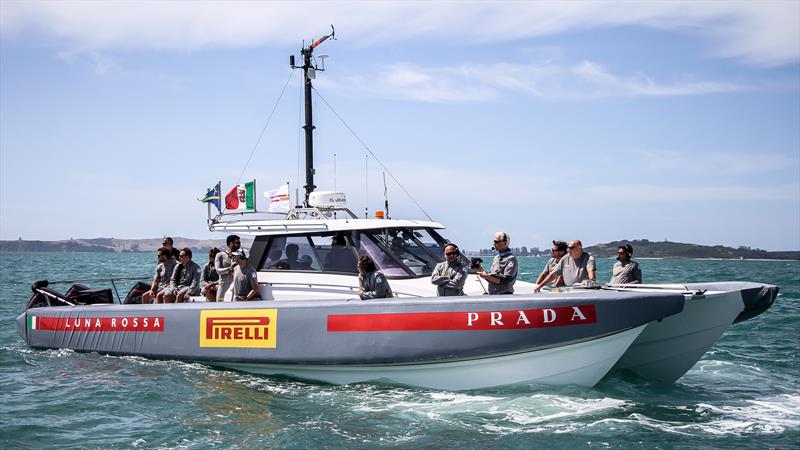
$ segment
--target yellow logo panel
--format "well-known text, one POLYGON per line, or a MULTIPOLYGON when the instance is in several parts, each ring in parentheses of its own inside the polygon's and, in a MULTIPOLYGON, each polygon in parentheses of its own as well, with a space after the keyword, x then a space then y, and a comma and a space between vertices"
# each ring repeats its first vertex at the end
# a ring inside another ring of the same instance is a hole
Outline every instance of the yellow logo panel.
POLYGON ((205 310, 200 312, 200 347, 254 348, 276 348, 277 322, 277 309, 253 309, 249 310, 205 310))

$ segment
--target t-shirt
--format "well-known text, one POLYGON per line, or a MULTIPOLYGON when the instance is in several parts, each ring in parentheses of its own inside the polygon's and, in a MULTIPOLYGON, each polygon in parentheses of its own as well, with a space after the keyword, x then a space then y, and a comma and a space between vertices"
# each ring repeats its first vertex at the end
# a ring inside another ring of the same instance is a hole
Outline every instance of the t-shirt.
POLYGON ((642 275, 638 264, 634 261, 626 261, 628 262, 617 261, 612 268, 612 277, 610 281, 611 284, 619 284, 642 283, 642 275))
POLYGON ((215 268, 224 286, 231 282, 231 275, 228 271, 228 269, 232 264, 232 257, 229 253, 225 252, 219 252, 215 258, 215 268))
POLYGON ((576 260, 570 255, 564 256, 552 271, 562 276, 566 286, 571 286, 589 279, 588 269, 596 270, 594 256, 584 251, 581 257, 576 260))
POLYGON ((559 261, 560 260, 553 257, 551 257, 546 263, 543 269, 542 273, 547 274, 548 274, 553 271, 556 265, 557 265, 559 261))
POLYGON ((242 268, 238 266, 234 269, 233 282, 233 290, 234 300, 240 300, 236 297, 246 297, 251 290, 256 290, 258 293, 258 288, 257 271, 250 266, 247 265, 242 268))
POLYGON ((174 259, 167 259, 166 263, 159 263, 155 270, 155 277, 159 278, 158 286, 158 290, 166 288, 170 285, 171 278, 175 267, 177 264, 174 259))

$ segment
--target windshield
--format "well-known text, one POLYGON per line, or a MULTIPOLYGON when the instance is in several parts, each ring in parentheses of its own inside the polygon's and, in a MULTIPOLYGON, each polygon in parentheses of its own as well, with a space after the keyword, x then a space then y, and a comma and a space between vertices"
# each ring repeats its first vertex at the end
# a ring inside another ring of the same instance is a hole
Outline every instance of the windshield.
POLYGON ((395 261, 399 262, 414 274, 420 276, 430 275, 437 263, 442 261, 443 246, 445 242, 438 234, 432 234, 431 230, 423 229, 388 229, 372 231, 369 236, 395 261))
POLYGON ((270 240, 266 250, 266 258, 258 270, 290 270, 349 273, 355 274, 357 258, 363 256, 369 256, 380 271, 390 278, 417 276, 429 276, 437 263, 442 261, 443 245, 447 242, 433 230, 425 229, 390 228, 381 230, 356 230, 344 232, 282 237, 274 237, 270 240))

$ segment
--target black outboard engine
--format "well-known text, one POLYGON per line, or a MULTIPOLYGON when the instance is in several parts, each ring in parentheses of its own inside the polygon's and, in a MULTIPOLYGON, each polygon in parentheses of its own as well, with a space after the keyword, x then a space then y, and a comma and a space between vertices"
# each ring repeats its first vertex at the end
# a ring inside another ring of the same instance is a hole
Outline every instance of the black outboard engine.
POLYGON ((94 304, 114 304, 114 299, 111 289, 91 289, 86 286, 79 284, 75 284, 68 290, 66 294, 50 289, 48 280, 41 280, 33 283, 31 287, 33 295, 27 304, 26 309, 41 307, 51 307, 72 306, 94 304))
POLYGON ((65 296, 71 301, 79 305, 98 304, 113 304, 114 302, 113 294, 111 289, 92 289, 80 284, 75 284, 70 287, 65 296))
POLYGON ((33 283, 31 287, 33 295, 26 306, 26 310, 31 308, 57 306, 76 306, 65 295, 61 293, 49 288, 49 282, 46 280, 41 280, 33 283))

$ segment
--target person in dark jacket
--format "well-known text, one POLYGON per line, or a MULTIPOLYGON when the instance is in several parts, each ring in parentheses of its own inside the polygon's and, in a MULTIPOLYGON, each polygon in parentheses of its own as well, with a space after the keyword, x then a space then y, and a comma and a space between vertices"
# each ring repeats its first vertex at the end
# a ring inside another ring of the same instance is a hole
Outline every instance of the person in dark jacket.
POLYGON ((377 270, 373 261, 367 256, 363 256, 358 259, 357 268, 359 275, 359 282, 360 288, 358 292, 362 300, 378 298, 392 298, 393 294, 389 285, 388 281, 383 273, 377 270))

